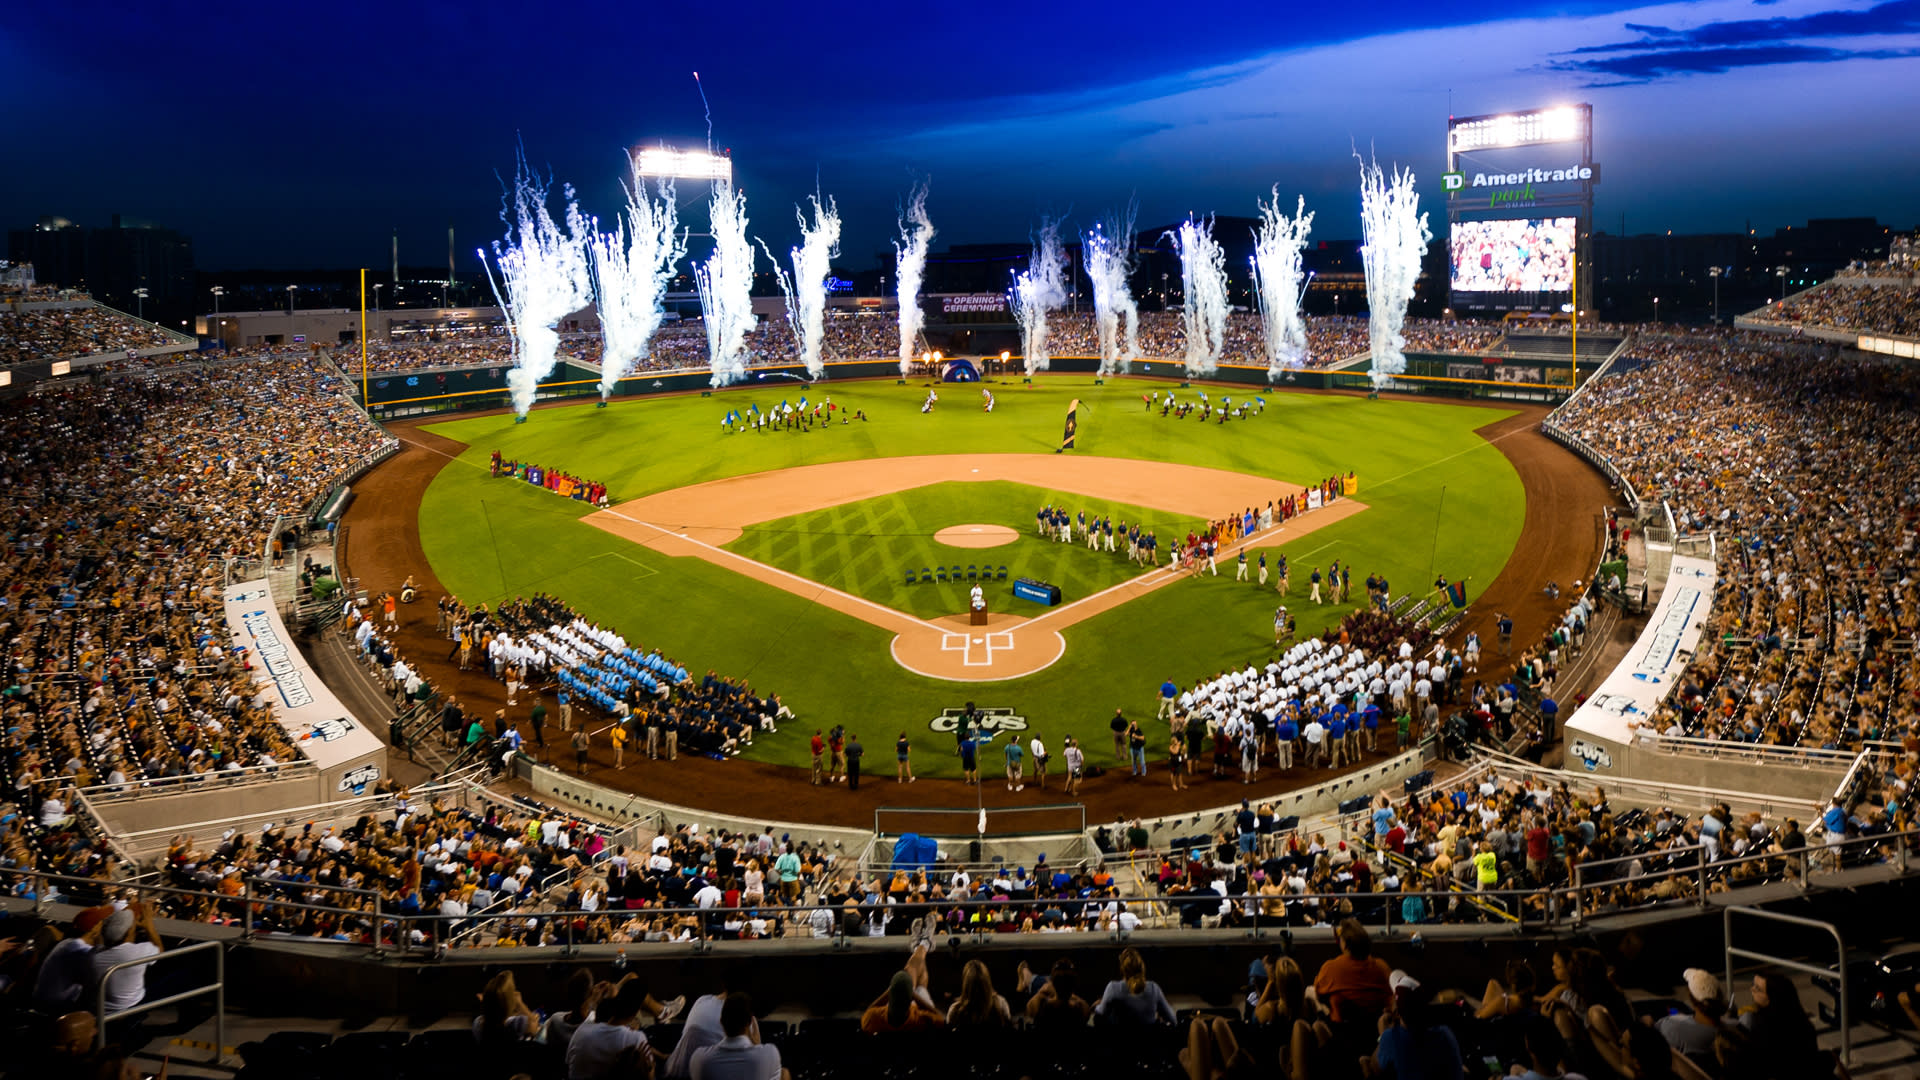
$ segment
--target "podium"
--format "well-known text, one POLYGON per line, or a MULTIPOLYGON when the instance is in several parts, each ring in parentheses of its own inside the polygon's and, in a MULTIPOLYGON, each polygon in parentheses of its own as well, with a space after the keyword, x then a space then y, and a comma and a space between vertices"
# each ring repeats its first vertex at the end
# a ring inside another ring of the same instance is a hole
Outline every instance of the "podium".
POLYGON ((988 624, 988 611, 984 608, 972 608, 969 613, 971 626, 984 626, 988 624))

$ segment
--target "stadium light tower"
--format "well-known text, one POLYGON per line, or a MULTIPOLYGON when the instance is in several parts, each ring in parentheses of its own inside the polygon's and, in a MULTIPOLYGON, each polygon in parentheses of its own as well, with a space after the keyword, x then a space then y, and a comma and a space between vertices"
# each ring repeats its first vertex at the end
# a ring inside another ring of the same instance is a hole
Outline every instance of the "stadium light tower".
POLYGON ((380 311, 380 291, 385 284, 376 282, 371 285, 374 297, 374 309, 376 313, 380 311))
POLYGON ((1780 265, 1775 268, 1775 275, 1780 279, 1781 295, 1780 303, 1783 305, 1786 298, 1787 282, 1787 276, 1789 272, 1789 267, 1785 265, 1780 265))
POLYGON ((222 286, 216 285, 211 287, 210 291, 213 297, 213 301, 214 307, 213 312, 217 323, 220 312, 219 306, 221 298, 226 293, 222 286))
POLYGON ((1719 326, 1720 314, 1718 291, 1718 285, 1723 271, 1719 265, 1709 266, 1708 272, 1713 284, 1713 319, 1714 325, 1719 326))
POLYGON ((149 290, 145 287, 140 287, 132 290, 132 295, 136 298, 137 302, 136 317, 144 319, 144 299, 150 295, 149 290))
POLYGON ((710 150, 679 150, 661 146, 640 149, 635 156, 636 175, 642 177, 707 180, 732 182, 733 170, 730 155, 725 151, 717 153, 710 150))

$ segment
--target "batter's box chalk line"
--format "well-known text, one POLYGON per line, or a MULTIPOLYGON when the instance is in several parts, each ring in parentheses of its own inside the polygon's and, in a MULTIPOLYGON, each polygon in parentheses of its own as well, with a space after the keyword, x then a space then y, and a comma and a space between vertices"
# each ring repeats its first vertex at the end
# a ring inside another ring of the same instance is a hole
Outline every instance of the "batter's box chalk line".
POLYGON ((979 635, 949 632, 943 633, 942 652, 961 652, 963 666, 992 666, 995 651, 1010 652, 1014 649, 1013 633, 1008 630, 979 635), (976 658, 976 646, 983 655, 976 658))

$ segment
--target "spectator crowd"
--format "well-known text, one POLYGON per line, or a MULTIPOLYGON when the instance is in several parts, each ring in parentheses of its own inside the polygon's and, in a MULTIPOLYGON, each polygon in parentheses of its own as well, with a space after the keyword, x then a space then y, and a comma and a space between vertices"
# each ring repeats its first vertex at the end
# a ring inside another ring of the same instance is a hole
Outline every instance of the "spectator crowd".
POLYGON ((111 308, 89 303, 56 307, 14 309, 0 306, 0 366, 36 361, 109 354, 124 355, 127 351, 181 345, 183 339, 158 327, 111 308))
POLYGON ((0 450, 8 495, 9 525, 0 563, 0 645, 8 661, 0 749, 0 797, 10 802, 4 863, 93 874, 108 869, 108 858, 74 814, 73 789, 123 790, 158 781, 180 783, 246 768, 293 762, 300 755, 255 682, 260 660, 230 645, 222 600, 223 573, 229 560, 260 560, 277 513, 300 513, 348 465, 386 443, 386 437, 346 401, 313 361, 284 359, 205 372, 166 367, 146 378, 117 378, 16 399, 0 407, 0 450))
POLYGON ((1676 691, 1644 725, 1662 734, 1852 751, 1868 741, 1901 738, 1914 724, 1920 677, 1912 644, 1920 632, 1920 592, 1915 583, 1916 521, 1912 492, 1920 478, 1906 451, 1920 436, 1913 405, 1920 381, 1911 365, 1758 334, 1710 332, 1643 337, 1637 349, 1655 362, 1595 384, 1564 410, 1566 427, 1610 458, 1641 496, 1668 501, 1681 533, 1716 533, 1719 571, 1712 626, 1676 691))
POLYGON ((1754 316, 1764 321, 1854 332, 1920 336, 1920 284, 1853 284, 1837 280, 1823 287, 1789 298, 1783 303, 1772 304, 1754 316))

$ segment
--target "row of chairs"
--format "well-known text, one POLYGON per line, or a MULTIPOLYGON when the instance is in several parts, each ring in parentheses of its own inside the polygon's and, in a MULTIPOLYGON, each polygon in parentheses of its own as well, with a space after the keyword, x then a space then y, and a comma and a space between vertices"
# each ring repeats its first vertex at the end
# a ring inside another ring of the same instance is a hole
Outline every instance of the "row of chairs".
POLYGON ((997 572, 993 566, 980 567, 976 564, 969 564, 963 568, 957 564, 952 567, 922 568, 917 575, 911 569, 904 571, 905 583, 909 585, 939 582, 985 581, 1006 580, 1009 574, 1008 566, 998 566, 997 572))

